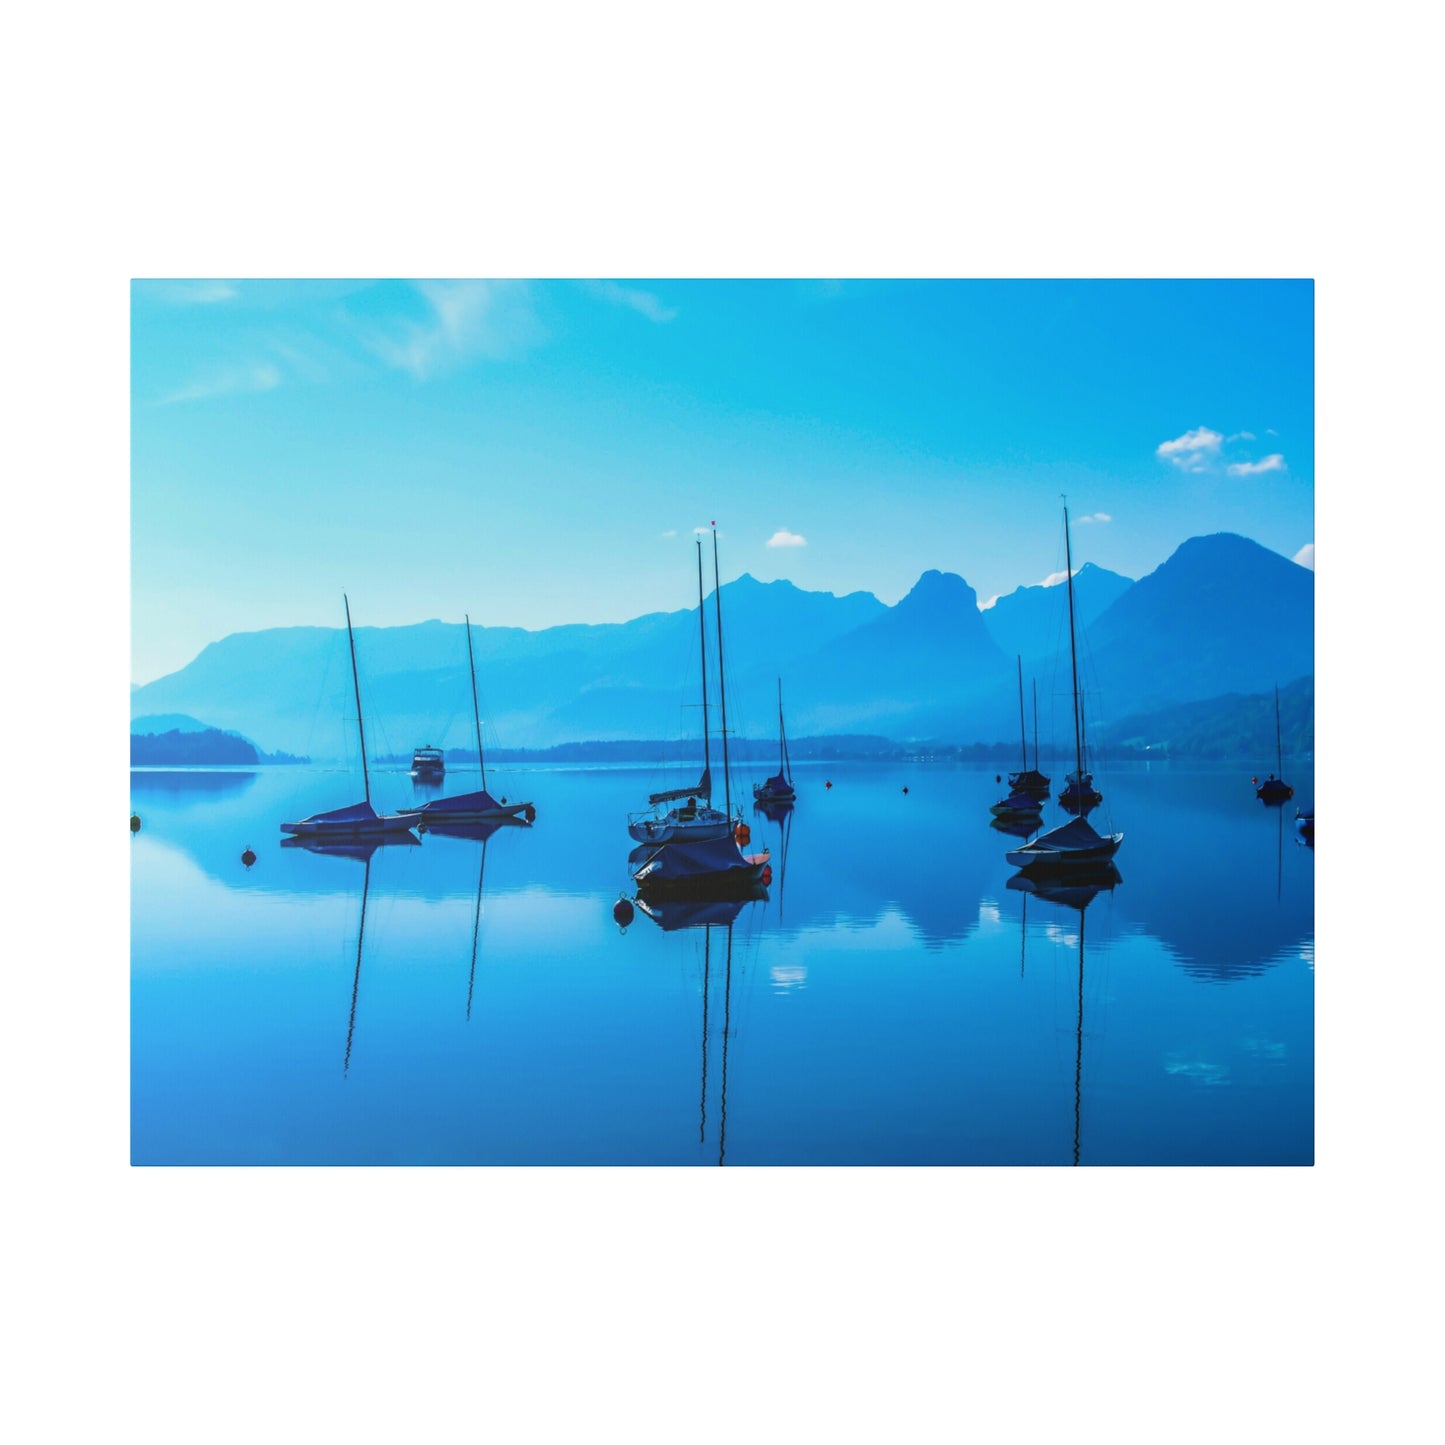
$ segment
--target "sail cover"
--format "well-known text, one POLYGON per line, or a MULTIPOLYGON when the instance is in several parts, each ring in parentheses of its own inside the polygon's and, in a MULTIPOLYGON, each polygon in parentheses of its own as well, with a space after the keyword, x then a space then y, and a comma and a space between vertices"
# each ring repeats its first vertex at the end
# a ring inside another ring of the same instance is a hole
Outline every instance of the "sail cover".
POLYGON ((646 844, 632 850, 628 861, 634 878, 639 884, 699 882, 738 871, 754 877, 760 870, 743 855, 735 839, 730 834, 719 838, 656 845, 646 844))
POLYGON ((474 814, 501 810, 502 806, 485 789, 477 791, 432 800, 422 806, 421 812, 429 818, 442 817, 450 813, 461 813, 474 814))
POLYGON ((711 792, 710 769, 705 768, 697 786, 665 791, 649 795, 649 804, 653 805, 693 797, 710 800, 711 792))
POLYGON ((362 826, 378 822, 379 818, 371 804, 364 801, 346 807, 313 815, 303 821, 310 824, 322 824, 339 826, 352 825, 362 826))

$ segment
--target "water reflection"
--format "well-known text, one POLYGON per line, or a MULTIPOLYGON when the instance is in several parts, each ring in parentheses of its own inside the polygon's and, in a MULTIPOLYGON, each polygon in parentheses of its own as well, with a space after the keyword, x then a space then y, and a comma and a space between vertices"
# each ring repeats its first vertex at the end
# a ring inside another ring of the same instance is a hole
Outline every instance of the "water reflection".
POLYGON ((717 1166, 725 1164, 729 1042, 732 1035, 732 984, 734 949, 734 927, 742 910, 757 901, 767 901, 767 891, 759 886, 748 897, 724 901, 678 900, 654 901, 637 895, 636 906, 666 932, 701 928, 703 935, 703 964, 700 1069, 699 1144, 706 1142, 709 1048, 711 1029, 709 1015, 714 987, 712 980, 715 931, 721 935, 722 1019, 720 1046, 720 1080, 718 1093, 717 1166))
POLYGON ((131 793, 133 797, 163 800, 172 805, 204 806, 221 797, 241 795, 256 784, 257 774, 251 771, 199 771, 133 770, 131 774, 131 793))
POLYGON ((752 819, 773 857, 774 883, 745 900, 649 902, 624 942, 609 913, 622 885, 618 841, 637 780, 624 769, 532 774, 551 823, 434 828, 396 843, 272 840, 265 822, 330 798, 336 779, 320 769, 134 776, 151 787, 131 859, 133 1137, 140 1162, 726 1163, 1063 1163, 1071 1157, 1067 1076, 1073 1074, 1073 1130, 1080 1163, 1307 1163, 1312 1145, 1313 854, 1295 842, 1293 820, 1267 816, 1227 778, 1111 772, 1109 806, 1129 828, 1128 888, 1079 890, 1009 878, 1008 836, 986 822, 994 773, 829 766, 834 789, 800 768, 798 808, 752 819), (1090 1058, 1090 1131, 1082 1131, 1083 1058, 1090 1058), (359 1039, 361 975, 368 979, 367 1041, 359 1039), (341 1076, 333 1070, 342 1014, 348 1016, 341 1076), (266 838, 250 871, 238 859, 254 837, 266 838), (1007 905, 1005 887, 1020 898, 1019 934, 1007 905), (1095 937, 1084 965, 1083 922, 1095 937))
POLYGON ((1050 905, 1075 911, 1079 917, 1076 1025, 1075 1029, 1074 1118, 1072 1161, 1076 1167, 1080 1162, 1084 997, 1085 918, 1086 910, 1100 892, 1112 892, 1122 880, 1117 868, 1111 863, 1104 867, 1073 875, 1067 882, 1031 878, 1023 872, 1007 879, 1007 887, 1025 893, 1025 903, 1029 894, 1050 905))
POLYGON ((424 829, 426 835, 481 843, 480 851, 465 1018, 470 1023, 472 1009, 479 930, 488 842, 499 832, 511 829, 525 829, 531 826, 519 818, 505 817, 471 822, 452 822, 428 823, 424 829))

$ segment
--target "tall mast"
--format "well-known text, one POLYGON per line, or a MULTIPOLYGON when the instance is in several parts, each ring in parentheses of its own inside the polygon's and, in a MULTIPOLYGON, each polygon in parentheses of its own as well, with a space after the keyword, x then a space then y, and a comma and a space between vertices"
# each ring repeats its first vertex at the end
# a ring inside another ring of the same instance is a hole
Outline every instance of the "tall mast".
POLYGON ((716 533, 714 523, 713 534, 715 596, 718 642, 719 698, 725 789, 725 810, 727 817, 731 819, 728 743, 728 733, 726 719, 725 690, 720 595, 718 572, 716 533))
POLYGON ((701 547, 700 538, 696 540, 698 571, 700 648, 702 683, 703 736, 705 759, 704 776, 708 786, 707 801, 711 802, 710 787, 710 749, 706 679, 706 636, 701 547))
POLYGON ((1022 682, 1021 655, 1017 656, 1019 691, 1021 740, 1021 771, 1027 771, 1028 767, 1027 749, 1024 708, 1024 700, 1022 682))
POLYGON ((1037 687, 1036 678, 1031 679, 1033 692, 1034 736, 1034 771, 1038 771, 1039 760, 1038 745, 1038 720, 1037 697, 1037 687))
POLYGON ((785 776, 788 771, 788 746, 783 739, 783 678, 778 678, 777 683, 777 770, 785 776))
POLYGON ((1070 630, 1071 662, 1076 742, 1076 779, 1082 799, 1083 780, 1082 747, 1075 633, 1074 597, 1072 578, 1072 569, 1067 506, 1065 502, 1064 515, 1066 546, 1066 569, 1070 630))
POLYGON ((1282 778, 1282 740, 1280 726, 1280 716, 1277 684, 1275 685, 1275 692, 1277 735, 1277 765, 1282 778))
POLYGON ((479 716, 479 710, 476 687, 474 662, 469 618, 469 614, 466 618, 466 624, 471 682, 479 760, 481 771, 482 790, 486 789, 485 770, 479 716))
POLYGON ((361 704, 353 635, 349 609, 349 601, 344 594, 353 678, 364 780, 365 800, 370 804, 369 785, 361 704))

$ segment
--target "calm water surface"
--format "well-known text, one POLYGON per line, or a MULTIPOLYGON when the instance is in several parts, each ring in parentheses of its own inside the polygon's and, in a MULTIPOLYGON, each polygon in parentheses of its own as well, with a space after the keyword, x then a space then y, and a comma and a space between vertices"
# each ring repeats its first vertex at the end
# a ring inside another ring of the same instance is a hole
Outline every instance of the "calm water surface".
MULTIPOLYGON (((991 770, 837 764, 798 768, 799 803, 786 825, 752 814, 753 846, 774 853, 769 895, 732 908, 674 908, 619 929, 611 907, 628 887, 626 817, 657 782, 654 769, 488 771, 492 792, 535 801, 538 822, 479 841, 428 835, 416 846, 379 847, 366 859, 281 847, 278 822, 357 800, 360 779, 331 770, 133 771, 131 803, 143 822, 132 843, 131 1156, 134 1164, 1157 1165, 1313 1163, 1314 854, 1295 837, 1294 804, 1314 801, 1311 771, 1287 766, 1297 797, 1279 810, 1255 800, 1248 765, 1211 771, 1123 769, 1099 775, 1106 800, 1093 821, 1124 833, 1117 886, 1077 905, 1018 892, 987 809, 1001 794, 991 770)), ((402 772, 373 778, 373 800, 385 811, 427 796, 402 772)), ((453 772, 447 792, 478 786, 476 773, 453 772)))

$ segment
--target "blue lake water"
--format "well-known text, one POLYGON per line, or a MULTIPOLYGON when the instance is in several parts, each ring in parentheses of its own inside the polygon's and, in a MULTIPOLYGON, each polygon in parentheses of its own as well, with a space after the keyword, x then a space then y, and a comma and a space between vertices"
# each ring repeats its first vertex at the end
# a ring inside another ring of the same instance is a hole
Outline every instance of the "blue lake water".
MULTIPOLYGON (((1306 1165, 1314 1156, 1314 853, 1295 836, 1295 804, 1313 805, 1312 771, 1288 764, 1296 798, 1278 810, 1255 800, 1248 765, 1204 770, 1130 765, 1098 775, 1106 799, 1092 821, 1124 834, 1117 885, 1078 907, 1011 889, 1010 838, 992 829, 987 808, 1003 794, 991 769, 841 764, 796 769, 799 801, 786 825, 750 813, 753 848, 773 851, 769 893, 732 909, 674 909, 618 927, 611 909, 628 887, 626 816, 658 782, 653 768, 488 770, 492 792, 536 802, 537 823, 477 841, 426 835, 417 846, 378 847, 367 861, 282 846, 278 823, 360 798, 358 776, 315 768, 131 773, 132 847, 131 1142, 133 1164, 862 1165, 1306 1165)), ((429 796, 401 772, 373 777, 375 804, 386 811, 429 796)), ((455 772, 446 791, 477 787, 476 773, 455 772)))

